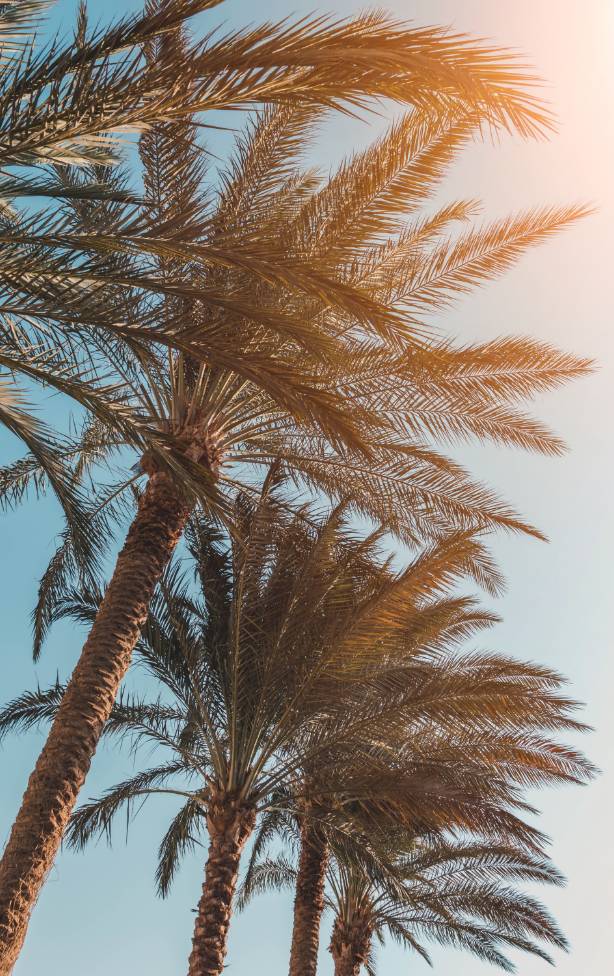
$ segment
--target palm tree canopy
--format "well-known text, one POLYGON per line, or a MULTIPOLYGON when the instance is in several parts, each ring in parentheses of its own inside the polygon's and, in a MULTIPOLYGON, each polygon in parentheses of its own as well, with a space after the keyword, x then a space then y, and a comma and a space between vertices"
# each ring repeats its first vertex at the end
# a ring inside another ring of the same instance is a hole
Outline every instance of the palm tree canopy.
MULTIPOLYGON (((450 104, 474 108, 493 125, 507 125, 529 135, 548 127, 548 115, 528 89, 535 79, 510 56, 438 30, 414 31, 374 13, 345 21, 318 18, 272 24, 222 35, 211 32, 202 40, 186 42, 181 57, 151 57, 159 40, 177 31, 189 17, 218 6, 221 0, 148 0, 142 13, 128 16, 105 29, 88 30, 85 2, 81 4, 74 37, 41 45, 36 41, 47 3, 40 0, 10 0, 0 12, 0 120, 5 134, 0 159, 2 313, 4 320, 31 318, 69 329, 77 317, 81 325, 104 324, 107 329, 125 331, 124 316, 107 315, 101 292, 107 283, 108 261, 83 258, 88 226, 65 224, 65 203, 128 202, 132 196, 121 181, 110 179, 105 167, 119 160, 117 135, 172 120, 189 120, 194 113, 267 103, 352 107, 374 98, 388 97, 419 106, 450 104), (13 211, 9 201, 36 197, 60 202, 39 212, 13 211)), ((2 368, 19 371, 20 354, 25 376, 49 380, 60 364, 49 361, 49 349, 35 337, 11 344, 8 327, 2 368)), ((8 395, 2 398, 16 432, 29 427, 28 447, 37 430, 8 395)), ((121 235, 136 249, 146 245, 135 226, 124 216, 121 235)), ((98 242, 106 251, 115 249, 112 237, 119 230, 117 220, 110 236, 98 242)), ((79 390, 78 371, 71 392, 79 390)))
MULTIPOLYGON (((516 969, 505 953, 509 949, 519 949, 553 962, 544 946, 567 949, 567 942, 553 918, 540 902, 518 890, 514 885, 519 881, 562 883, 560 875, 547 860, 513 848, 499 847, 476 840, 452 843, 419 844, 407 857, 397 857, 395 873, 383 871, 378 879, 373 879, 351 863, 333 859, 330 871, 331 906, 337 915, 330 951, 359 923, 383 943, 387 935, 429 960, 424 941, 465 950, 508 971, 516 969)), ((375 969, 372 963, 366 969, 371 973, 375 969)))
MULTIPOLYGON (((166 891, 179 853, 194 843, 194 832, 205 824, 208 799, 220 793, 233 796, 264 814, 280 806, 291 812, 305 785, 306 773, 331 815, 331 831, 344 834, 350 821, 378 823, 382 816, 395 817, 418 829, 436 831, 455 825, 539 848, 541 836, 513 812, 526 810, 520 789, 545 782, 583 781, 592 771, 581 755, 551 739, 552 733, 583 728, 573 717, 574 704, 560 693, 561 678, 546 669, 494 655, 458 652, 459 643, 495 620, 471 600, 452 595, 454 584, 467 577, 496 590, 500 579, 480 541, 461 532, 418 554, 405 571, 395 573, 382 555, 383 533, 357 534, 346 504, 323 516, 307 505, 293 513, 286 502, 279 467, 272 469, 260 497, 238 496, 230 539, 194 515, 187 535, 201 590, 197 598, 176 564, 162 582, 137 649, 140 661, 163 687, 157 700, 124 694, 115 706, 105 732, 162 749, 164 761, 117 786, 76 813, 69 837, 78 846, 96 832, 109 830, 116 811, 136 798, 169 791, 186 801, 161 847, 160 885, 166 891)), ((0 731, 26 727, 53 717, 64 691, 61 684, 16 698, 0 714, 0 731)), ((68 617, 90 623, 102 596, 68 590, 57 597, 53 618, 68 617)))
MULTIPOLYGON (((326 906, 335 917, 330 952, 341 955, 344 949, 363 958, 369 976, 375 974, 374 939, 383 944, 388 937, 431 962, 426 945, 436 944, 465 950, 510 972, 515 968, 505 953, 508 949, 520 949, 552 962, 544 946, 566 949, 568 943, 550 914, 539 901, 517 889, 518 882, 561 884, 565 881, 547 857, 513 845, 498 843, 475 836, 418 836, 391 826, 380 837, 376 846, 364 835, 351 845, 346 838, 331 839, 331 855, 328 865, 326 906)), ((261 858, 251 866, 238 898, 242 908, 257 894, 293 887, 297 874, 292 860, 282 855, 261 858)), ((286 840, 295 841, 291 828, 286 832, 286 840)))
MULTIPOLYGON (((236 486, 249 487, 248 475, 282 457, 302 488, 336 498, 350 494, 355 512, 382 524, 410 543, 461 528, 501 527, 540 533, 434 446, 474 438, 555 454, 563 451, 562 441, 518 406, 524 401, 587 371, 590 363, 530 339, 510 338, 463 347, 436 335, 430 314, 506 269, 528 248, 583 214, 582 207, 550 208, 458 233, 475 212, 475 202, 460 201, 423 214, 451 162, 486 119, 485 110, 458 105, 418 106, 370 148, 344 162, 328 181, 304 167, 302 161, 324 106, 283 101, 252 118, 218 179, 192 117, 150 124, 140 139, 145 208, 124 198, 132 179, 117 166, 55 167, 55 178, 76 190, 61 211, 59 230, 36 225, 49 216, 21 218, 7 249, 29 247, 22 224, 28 223, 48 269, 28 284, 27 319, 5 319, 0 364, 12 371, 76 399, 88 417, 82 436, 58 438, 43 430, 26 440, 31 454, 0 471, 0 501, 12 505, 31 488, 53 487, 64 505, 69 527, 42 586, 39 619, 45 618, 45 594, 54 588, 54 575, 71 562, 91 584, 86 568, 95 556, 93 540, 110 534, 88 509, 78 479, 126 445, 137 452, 140 473, 168 465, 211 514, 228 519, 236 486)), ((146 58, 161 70, 189 59, 189 40, 173 31, 158 39, 153 27, 143 40, 146 58)), ((100 501, 129 489, 136 476, 122 468, 100 501)), ((26 416, 10 379, 12 430, 26 416)), ((37 652, 45 627, 37 624, 37 652)))

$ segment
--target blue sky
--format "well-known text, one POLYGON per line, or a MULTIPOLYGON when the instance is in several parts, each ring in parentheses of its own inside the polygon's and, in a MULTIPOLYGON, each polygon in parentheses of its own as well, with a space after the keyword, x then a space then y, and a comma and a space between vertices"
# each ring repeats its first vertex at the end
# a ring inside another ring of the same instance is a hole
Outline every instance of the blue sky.
MULTIPOLYGON (((507 594, 495 604, 506 619, 489 638, 489 647, 547 662, 570 676, 573 694, 588 703, 586 717, 596 730, 583 744, 605 774, 591 788, 539 794, 544 828, 554 837, 553 855, 570 880, 566 890, 543 893, 572 941, 572 955, 558 959, 560 975, 610 971, 609 907, 614 903, 614 858, 608 838, 614 797, 610 751, 614 735, 610 691, 614 677, 610 615, 611 566, 614 520, 611 507, 612 449, 611 423, 613 366, 611 268, 613 217, 611 105, 614 93, 610 62, 614 39, 614 7, 609 0, 498 0, 398 0, 387 3, 390 10, 419 24, 447 24, 525 51, 547 81, 546 93, 558 113, 560 130, 548 143, 527 143, 505 136, 497 146, 474 146, 454 169, 444 192, 449 199, 481 196, 488 218, 535 204, 590 200, 598 213, 523 259, 514 272, 463 302, 441 321, 447 330, 467 339, 513 333, 534 335, 599 360, 599 372, 538 404, 540 414, 562 433, 572 449, 564 459, 553 461, 505 451, 463 450, 462 456, 551 537, 549 545, 511 538, 496 538, 493 546, 509 580, 507 594)), ((170 807, 152 803, 136 820, 126 847, 119 829, 112 850, 101 844, 83 855, 61 854, 39 901, 15 976, 101 974, 160 976, 185 971, 193 917, 201 883, 204 853, 186 862, 169 900, 162 903, 153 893, 155 854, 170 807)), ((3 622, 1 700, 70 670, 84 636, 69 625, 56 629, 38 666, 31 663, 29 618, 38 578, 50 554, 60 524, 54 502, 42 498, 2 518, 2 557, 0 561, 0 618, 3 622)), ((291 900, 273 896, 255 903, 233 926, 228 964, 232 976, 281 976, 287 969, 291 900)), ((0 749, 0 844, 4 842, 42 739, 36 734, 9 741, 0 749)), ((360 8, 353 0, 303 3, 266 0, 256 6, 241 0, 229 0, 207 18, 238 23, 321 8, 346 13, 360 8)), ((329 125, 316 150, 324 166, 372 135, 367 126, 329 125)), ((82 795, 92 795, 130 771, 131 761, 101 749, 82 795)), ((434 953, 440 976, 481 976, 488 967, 449 950, 434 953)), ((427 973, 424 963, 390 948, 380 952, 380 973, 427 973)), ((92 19, 106 19, 138 4, 90 0, 92 19)), ((59 0, 53 16, 65 29, 73 21, 76 2, 59 0)), ((519 959, 521 976, 535 976, 546 968, 539 960, 519 959)), ((0 440, 2 461, 14 455, 14 446, 6 437, 0 440)), ((321 973, 332 973, 324 932, 321 973)))

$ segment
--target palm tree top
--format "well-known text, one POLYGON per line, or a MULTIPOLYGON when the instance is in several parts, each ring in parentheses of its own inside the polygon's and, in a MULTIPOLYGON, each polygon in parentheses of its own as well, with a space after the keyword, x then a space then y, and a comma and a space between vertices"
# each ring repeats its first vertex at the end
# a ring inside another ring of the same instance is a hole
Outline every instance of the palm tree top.
MULTIPOLYGON (((5 505, 19 500, 29 488, 54 487, 73 525, 71 558, 84 565, 88 525, 96 524, 77 489, 79 477, 127 446, 137 453, 142 474, 167 466, 210 512, 227 519, 237 487, 248 488, 247 475, 282 457, 303 489, 337 498, 350 494, 356 513, 383 524, 406 542, 463 528, 497 527, 540 533, 435 446, 474 438, 557 455, 565 448, 560 439, 518 407, 520 403, 588 371, 591 363, 530 339, 510 338, 464 346, 437 335, 427 320, 433 312, 504 270, 528 248, 583 214, 582 207, 549 208, 455 234, 473 215, 476 203, 460 201, 425 217, 418 211, 440 185, 450 163, 476 130, 476 116, 419 109, 396 123, 373 147, 346 161, 328 181, 302 169, 300 158, 323 111, 318 105, 284 105, 266 109, 249 123, 218 185, 210 185, 209 160, 190 121, 153 125, 140 139, 148 211, 120 199, 127 182, 120 170, 96 167, 87 176, 63 167, 62 181, 87 189, 93 179, 116 188, 110 199, 71 199, 62 220, 60 253, 46 232, 46 258, 54 282, 66 280, 68 255, 79 254, 71 285, 79 288, 79 321, 44 313, 44 325, 35 326, 39 299, 49 304, 49 284, 28 308, 28 324, 6 329, 0 363, 77 400, 90 418, 81 437, 27 439, 31 455, 0 472, 0 498, 5 505)), ((122 469, 106 494, 126 493, 139 475, 122 469)), ((157 45, 171 64, 178 41, 166 39, 157 45)))
MULTIPOLYGON (((509 54, 438 29, 412 29, 375 12, 340 21, 319 16, 191 39, 179 29, 188 17, 219 6, 212 0, 149 2, 144 12, 91 31, 82 5, 75 38, 40 50, 26 34, 23 57, 7 59, 0 72, 0 117, 11 127, 3 164, 28 167, 41 176, 11 177, 4 190, 10 199, 38 195, 60 203, 35 214, 15 212, 0 229, 4 257, 0 264, 11 324, 1 331, 0 368, 66 393, 134 447, 179 465, 189 483, 191 462, 233 453, 239 441, 249 457, 255 447, 254 411, 264 419, 266 466, 275 453, 274 434, 299 421, 300 444, 285 444, 291 456, 306 454, 303 477, 328 491, 341 474, 321 450, 370 445, 376 435, 386 448, 377 494, 393 491, 400 439, 478 435, 557 453, 561 443, 539 425, 492 402, 472 407, 472 416, 456 416, 461 404, 420 394, 420 404, 392 403, 382 430, 380 377, 388 375, 388 386, 405 388, 415 360, 404 345, 420 334, 420 314, 505 268, 525 248, 582 214, 582 207, 545 210, 462 237, 451 251, 440 238, 472 209, 461 203, 405 229, 398 241, 399 215, 409 213, 433 190, 458 148, 479 125, 509 125, 528 135, 547 125, 547 115, 529 89, 535 78, 509 54), (321 111, 385 96, 415 108, 383 141, 351 161, 323 188, 296 167, 297 153, 321 111), (196 147, 195 113, 264 103, 269 105, 230 163, 216 207, 203 190, 206 153, 196 147), (141 140, 147 216, 117 167, 116 129, 145 128, 141 140), (160 342, 206 361, 195 388, 184 375, 186 367, 154 354, 148 374, 143 368, 160 342), (192 423, 197 412, 206 446, 195 460, 169 448, 168 439, 192 423), (356 327, 398 344, 392 359, 382 350, 356 341, 356 327), (218 417, 220 390, 229 387, 231 417, 218 417), (339 394, 346 389, 353 415, 339 408, 339 394), (303 443, 308 429, 316 441, 303 443)), ((26 414, 19 389, 7 387, 2 385, 7 423, 21 435, 72 517, 78 507, 60 460, 76 448, 45 442, 52 436, 26 414)), ((532 344, 537 370, 508 364, 524 389, 562 380, 585 370, 587 363, 532 344)), ((416 451, 410 463, 425 489, 444 476, 445 465, 416 451)), ((36 21, 42 4, 4 4, 0 28, 36 21)), ((513 525, 521 523, 486 494, 474 496, 485 517, 513 525)), ((445 492, 432 490, 423 513, 432 518, 460 472, 451 469, 445 492)), ((365 466, 355 469, 356 493, 364 494, 365 466)), ((24 468, 8 485, 23 490, 24 468)), ((208 502, 221 504, 208 485, 208 502)))
MULTIPOLYGON (((516 846, 474 836, 418 835, 389 824, 375 845, 366 835, 348 836, 329 834, 330 854, 326 875, 327 884, 325 906, 334 918, 330 950, 336 958, 348 952, 372 976, 376 973, 374 941, 383 945, 388 937, 432 964, 427 946, 433 945, 449 946, 466 951, 511 973, 516 968, 506 954, 509 949, 518 949, 553 962, 545 946, 566 950, 569 945, 554 919, 541 903, 518 888, 518 883, 564 884, 564 878, 546 856, 516 846)), ((242 910, 257 894, 294 887, 297 874, 293 859, 284 855, 264 856, 261 849, 252 860, 239 894, 238 905, 242 910)), ((289 821, 283 838, 291 848, 296 847, 296 829, 289 821)))
POLYGON ((568 943, 552 916, 540 902, 517 888, 518 882, 561 884, 564 880, 548 859, 513 848, 485 843, 477 838, 452 842, 418 840, 406 855, 398 855, 368 872, 343 854, 332 857, 328 873, 329 887, 328 907, 334 912, 335 920, 331 942, 331 953, 342 951, 344 945, 367 938, 370 950, 365 960, 367 973, 371 976, 376 971, 372 946, 375 939, 383 944, 387 936, 431 962, 427 947, 428 943, 462 949, 511 973, 516 968, 506 954, 509 949, 518 949, 553 963, 546 947, 568 949, 568 943))
MULTIPOLYGON (((86 586, 85 605, 96 619, 29 786, 1 862, 0 969, 12 969, 36 899, 104 726, 171 749, 171 762, 111 791, 92 816, 112 814, 113 803, 167 788, 168 771, 196 780, 165 850, 191 843, 190 819, 207 818, 212 845, 211 871, 225 870, 222 839, 236 831, 232 870, 256 818, 284 788, 294 798, 318 766, 344 758, 344 811, 369 800, 376 776, 388 792, 367 810, 374 817, 392 806, 404 822, 437 831, 442 822, 539 846, 541 839, 520 820, 527 783, 585 778, 591 771, 581 756, 557 744, 554 733, 579 727, 555 677, 533 666, 487 655, 456 655, 445 670, 437 651, 478 626, 479 610, 449 595, 451 582, 467 575, 498 584, 478 536, 496 526, 539 534, 432 444, 474 436, 560 454, 561 441, 517 407, 518 391, 535 392, 587 371, 587 363, 538 344, 507 340, 466 350, 440 339, 431 327, 430 314, 510 266, 526 249, 586 213, 583 207, 548 208, 449 236, 475 209, 465 201, 419 216, 456 152, 480 129, 507 127, 531 135, 547 126, 548 118, 528 87, 530 76, 511 56, 445 31, 408 29, 375 12, 344 21, 316 17, 191 38, 183 29, 185 18, 218 5, 214 0, 162 0, 108 28, 91 30, 81 3, 75 37, 40 46, 18 33, 42 12, 40 4, 0 4, 0 189, 0 419, 27 444, 30 455, 0 473, 0 497, 9 505, 32 488, 51 486, 64 508, 68 526, 41 584, 36 617, 36 650, 51 619, 76 600, 65 594, 70 576, 86 586), (203 530, 205 548, 218 572, 218 614, 174 575, 167 576, 139 652, 166 687, 158 702, 126 697, 110 712, 150 600, 197 501, 193 526, 205 516, 229 527, 230 545, 203 530), (386 136, 324 181, 303 169, 298 150, 324 110, 360 111, 384 98, 413 107, 386 136), (429 550, 410 567, 417 577, 356 557, 343 509, 373 521, 411 545, 427 539, 429 550), (212 121, 202 113, 263 106, 223 180, 211 179, 197 135, 212 121), (132 488, 139 505, 103 605, 97 615, 101 531, 132 488), (18 380, 64 394, 86 414, 82 435, 58 436, 34 416, 18 380), (276 492, 279 472, 291 471, 297 489, 327 496, 339 506, 311 535, 284 514, 276 492), (126 448, 138 454, 132 476, 85 498, 93 474, 126 448), (136 172, 122 173, 117 135, 138 132, 143 193, 133 192, 136 172), (286 560, 294 545, 316 557, 308 621, 296 607, 306 565, 286 560), (144 493, 135 485, 142 473, 150 478, 144 493), (294 580, 288 602, 283 572, 294 580)), ((232 887, 219 911, 218 949, 199 939, 216 884, 210 877, 199 908, 191 971, 206 957, 221 967, 232 887)), ((5 728, 54 711, 60 688, 12 703, 4 714, 5 728)))
MULTIPOLYGON (((480 541, 462 532, 417 555, 406 570, 394 571, 383 553, 383 533, 359 534, 345 505, 323 516, 307 505, 294 513, 286 504, 279 469, 272 470, 259 500, 238 496, 232 538, 194 515, 186 536, 200 586, 197 594, 177 563, 169 570, 159 588, 137 649, 138 660, 160 683, 160 696, 151 700, 125 692, 114 708, 105 731, 137 746, 159 746, 162 760, 76 812, 70 840, 79 846, 95 833, 109 830, 117 810, 138 798, 166 791, 185 800, 162 848, 161 885, 166 890, 178 851, 190 846, 213 798, 223 792, 267 815, 280 806, 290 811, 312 793, 318 798, 318 816, 343 833, 350 821, 374 825, 386 816, 436 832, 454 824, 539 847, 542 837, 517 816, 527 809, 520 790, 545 782, 584 781, 592 769, 578 752, 558 744, 552 734, 584 728, 573 716, 575 705, 560 692, 561 678, 545 668, 494 655, 459 651, 460 643, 496 620, 469 598, 454 596, 454 586, 467 577, 497 589, 499 579, 480 541)), ((30 692, 7 705, 0 716, 1 733, 50 719, 64 692, 59 683, 47 691, 30 692)), ((70 617, 88 624, 95 615, 102 595, 69 590, 57 594, 53 618, 70 617)))

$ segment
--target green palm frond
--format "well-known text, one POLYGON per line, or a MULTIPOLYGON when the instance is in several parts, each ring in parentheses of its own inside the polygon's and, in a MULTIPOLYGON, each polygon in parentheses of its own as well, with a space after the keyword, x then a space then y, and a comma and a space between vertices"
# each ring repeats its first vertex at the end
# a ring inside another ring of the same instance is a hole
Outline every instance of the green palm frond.
POLYGON ((25 732, 39 727, 55 715, 66 687, 57 679, 55 684, 44 690, 39 687, 34 691, 24 693, 5 705, 0 714, 0 738, 4 738, 8 734, 14 732, 25 732))
MULTIPOLYGON (((277 859, 270 856, 269 845, 283 837, 283 842, 294 850, 297 846, 297 825, 288 804, 289 796, 287 791, 279 791, 270 808, 262 813, 258 821, 247 865, 237 895, 237 910, 243 911, 254 896, 260 875, 260 866, 264 861, 276 863, 277 859)), ((286 868, 292 868, 288 860, 284 859, 277 877, 284 884, 283 878, 286 868)))
MULTIPOLYGON (((431 958, 428 952, 408 926, 397 920, 391 918, 388 923, 387 930, 391 938, 405 949, 414 952, 424 960, 429 966, 433 966, 431 958)), ((490 962, 494 961, 505 969, 507 964, 504 962, 502 957, 495 958, 491 955, 488 961, 490 962)), ((380 932, 376 935, 380 937, 380 932)), ((381 936, 382 943, 383 941, 383 936, 381 936)))
MULTIPOLYGON (((58 616, 54 609, 59 600, 63 597, 67 587, 73 581, 79 581, 85 586, 94 586, 96 582, 105 548, 102 544, 85 551, 69 526, 62 534, 56 549, 39 581, 36 604, 32 612, 33 636, 33 657, 35 661, 39 659, 43 645, 51 625, 58 616)), ((90 527, 96 535, 95 529, 90 522, 90 527)))
POLYGON ((64 512, 66 527, 63 535, 70 539, 72 567, 82 581, 91 578, 99 563, 103 548, 96 545, 96 526, 92 524, 90 507, 82 487, 77 481, 70 466, 64 463, 62 452, 64 445, 44 423, 33 413, 23 392, 14 382, 0 378, 0 421, 30 449, 29 457, 6 468, 0 477, 0 507, 11 506, 22 497, 32 479, 39 490, 48 484, 64 512))

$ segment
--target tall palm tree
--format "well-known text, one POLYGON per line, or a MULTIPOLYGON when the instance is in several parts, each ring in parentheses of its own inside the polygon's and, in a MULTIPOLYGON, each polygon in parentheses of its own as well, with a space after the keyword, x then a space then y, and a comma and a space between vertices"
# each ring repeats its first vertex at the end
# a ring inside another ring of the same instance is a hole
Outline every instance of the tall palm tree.
MULTIPOLYGON (((378 844, 366 859, 342 838, 333 847, 327 874, 326 908, 333 912, 334 923, 329 949, 333 958, 336 976, 358 976, 363 967, 370 976, 375 976, 374 941, 384 943, 386 935, 431 963, 424 942, 463 949, 509 972, 515 968, 503 950, 518 949, 552 962, 543 944, 565 949, 568 944, 555 921, 542 904, 516 889, 517 882, 563 883, 563 878, 544 856, 517 846, 472 837, 410 836, 394 828, 378 837, 378 844)), ((259 892, 290 887, 296 883, 296 869, 286 857, 264 858, 253 869, 248 883, 241 891, 242 905, 259 892)), ((360 842, 369 846, 365 837, 360 842)))
MULTIPOLYGON (((318 790, 318 816, 335 819, 335 798, 343 797, 345 822, 352 810, 346 798, 425 831, 452 825, 538 845, 540 835, 523 824, 513 811, 523 807, 516 784, 583 778, 591 771, 581 756, 545 739, 537 732, 575 727, 570 703, 557 693, 558 677, 542 669, 502 659, 467 654, 442 661, 437 649, 452 644, 483 622, 472 605, 460 601, 455 610, 442 595, 462 576, 490 577, 491 566, 481 545, 465 535, 450 539, 418 557, 406 571, 396 575, 378 556, 382 532, 357 539, 349 518, 338 509, 321 521, 307 508, 289 513, 273 470, 258 502, 239 497, 231 544, 225 543, 201 520, 191 520, 189 540, 202 588, 203 605, 194 600, 176 568, 164 577, 137 648, 140 658, 165 688, 164 696, 151 702, 125 694, 113 708, 105 732, 170 749, 170 759, 142 771, 76 811, 68 840, 79 847, 98 832, 109 832, 116 812, 138 799, 168 793, 184 800, 161 845, 157 878, 160 891, 166 894, 181 854, 193 847, 197 833, 206 825, 209 849, 190 958, 190 976, 221 973, 241 855, 259 817, 275 809, 304 810, 310 788, 318 790)), ((56 715, 66 689, 60 685, 15 699, 0 715, 0 729, 25 728, 56 715)), ((91 622, 100 602, 87 594, 69 592, 60 597, 54 613, 91 622)))
MULTIPOLYGON (((18 217, 0 235, 8 263, 0 273, 12 301, 5 304, 2 365, 74 397, 95 419, 86 436, 90 457, 123 440, 138 450, 148 480, 111 582, 43 751, 29 783, 0 866, 0 974, 10 971, 24 937, 31 909, 49 870, 146 615, 148 603, 198 497, 210 511, 229 515, 219 471, 239 451, 244 462, 281 455, 310 484, 332 492, 348 480, 357 505, 413 539, 428 524, 436 532, 453 522, 523 525, 508 508, 463 477, 459 469, 415 441, 406 398, 382 400, 381 379, 430 374, 405 292, 386 294, 387 274, 407 284, 409 251, 441 261, 430 220, 390 246, 380 242, 393 213, 420 198, 457 142, 457 115, 531 134, 548 121, 526 88, 529 78, 504 55, 438 30, 410 30, 375 14, 340 22, 321 19, 275 24, 197 42, 173 43, 172 32, 186 16, 216 5, 216 0, 178 0, 148 6, 145 14, 91 36, 83 19, 75 42, 25 59, 4 72, 6 119, 22 114, 28 123, 17 162, 42 159, 49 119, 56 119, 50 159, 61 168, 60 198, 72 205, 57 216, 18 217), (371 97, 388 97, 417 106, 421 115, 390 134, 400 151, 387 157, 390 140, 344 169, 333 184, 318 191, 313 179, 287 172, 299 134, 319 107, 361 106, 371 97), (216 207, 200 195, 203 156, 193 147, 192 113, 264 103, 279 106, 260 118, 216 207), (122 204, 123 180, 106 169, 106 135, 123 126, 144 126, 145 209, 122 204), (356 216, 356 250, 347 234, 352 210, 356 216), (81 176, 65 164, 94 163, 81 176), (358 181, 359 193, 347 194, 348 181, 358 181), (104 194, 91 192, 104 175, 104 194)), ((416 281, 415 303, 433 303, 439 284, 446 294, 499 271, 524 249, 580 215, 580 208, 537 213, 462 239, 445 268, 416 281)), ((478 369, 478 385, 492 390, 493 400, 464 422, 432 416, 434 389, 420 391, 427 405, 412 422, 423 430, 460 428, 557 452, 560 443, 534 423, 498 405, 513 396, 508 379, 494 382, 478 369)), ((584 371, 585 364, 546 348, 512 343, 458 353, 463 364, 507 360, 498 377, 520 371, 528 389, 542 388, 584 371), (526 350, 536 354, 527 370, 526 350)), ((46 479, 65 495, 74 488, 73 469, 55 483, 39 452, 3 474, 6 498, 46 479)), ((77 521, 69 507, 70 535, 52 569, 61 573, 71 553, 95 546, 86 512, 77 521)), ((458 395, 447 349, 441 347, 429 362, 437 365, 446 416, 457 413, 458 395)), ((67 439, 53 457, 84 468, 83 451, 67 439)), ((439 228, 468 210, 457 207, 438 217, 439 228)))

